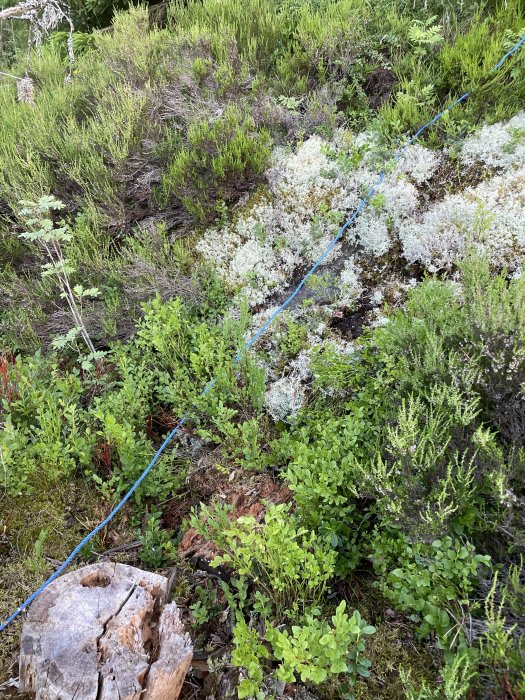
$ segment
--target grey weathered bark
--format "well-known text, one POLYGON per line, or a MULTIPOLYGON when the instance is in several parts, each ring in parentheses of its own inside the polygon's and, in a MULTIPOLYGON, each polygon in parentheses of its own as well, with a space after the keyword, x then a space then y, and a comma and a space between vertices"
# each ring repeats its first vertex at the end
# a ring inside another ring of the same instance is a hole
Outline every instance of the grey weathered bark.
POLYGON ((167 589, 167 578, 125 565, 105 562, 85 567, 57 579, 32 605, 22 631, 20 659, 20 691, 35 693, 37 700, 138 700, 176 700, 192 659, 192 644, 180 621, 178 608, 173 602, 164 607, 167 589))
POLYGON ((24 2, 17 5, 5 9, 0 12, 0 21, 13 17, 22 15, 40 6, 41 3, 33 2, 35 3, 28 2, 24 2))

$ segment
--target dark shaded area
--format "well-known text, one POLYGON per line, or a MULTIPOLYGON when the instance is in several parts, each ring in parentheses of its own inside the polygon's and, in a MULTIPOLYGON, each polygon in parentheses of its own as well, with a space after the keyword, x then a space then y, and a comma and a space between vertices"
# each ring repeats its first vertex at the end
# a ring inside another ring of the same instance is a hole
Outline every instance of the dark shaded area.
POLYGON ((380 67, 370 72, 363 86, 363 90, 369 99, 370 107, 374 109, 380 108, 384 103, 388 101, 391 95, 393 87, 396 83, 397 79, 393 71, 380 67))
POLYGON ((356 308, 349 308, 336 312, 329 321, 329 327, 339 332, 343 335, 352 338, 356 338, 360 336, 364 327, 368 325, 368 316, 373 307, 369 298, 365 297, 358 304, 356 308))

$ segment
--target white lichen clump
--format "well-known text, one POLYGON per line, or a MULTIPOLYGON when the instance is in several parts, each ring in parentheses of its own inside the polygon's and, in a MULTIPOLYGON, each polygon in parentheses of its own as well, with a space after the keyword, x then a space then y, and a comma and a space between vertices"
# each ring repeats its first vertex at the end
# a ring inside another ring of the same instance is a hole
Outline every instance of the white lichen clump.
MULTIPOLYGON (((524 225, 525 111, 507 122, 483 127, 465 141, 458 163, 466 169, 477 163, 491 170, 492 178, 459 194, 448 195, 425 210, 428 185, 442 164, 446 164, 444 155, 415 144, 404 149, 401 157, 370 197, 361 214, 344 233, 344 240, 359 244, 354 256, 346 262, 340 274, 339 303, 348 304, 361 295, 360 273, 377 258, 390 255, 400 245, 405 262, 422 264, 431 272, 454 267, 469 244, 489 253, 496 266, 506 265, 511 272, 519 268, 525 256, 524 225)), ((270 298, 281 299, 298 275, 315 261, 327 247, 344 221, 349 218, 377 180, 377 149, 372 135, 360 134, 353 138, 341 130, 330 144, 317 136, 310 137, 292 153, 284 149, 275 150, 273 166, 265 173, 269 191, 251 206, 245 201, 235 219, 225 226, 208 228, 197 245, 197 250, 205 257, 213 261, 220 274, 230 283, 243 289, 252 305, 264 304, 270 298)), ((341 243, 337 243, 322 265, 330 265, 341 253, 341 243)))
POLYGON ((467 246, 489 255, 493 264, 498 267, 505 266, 512 271, 522 263, 525 256, 525 167, 500 175, 495 176, 473 188, 469 188, 462 194, 448 196, 420 216, 419 220, 406 223, 398 230, 404 256, 409 263, 420 262, 431 272, 450 268, 458 263, 467 246))
MULTIPOLYGON (((367 157, 354 169, 343 168, 339 160, 330 157, 329 151, 335 152, 331 145, 316 135, 305 141, 292 155, 281 149, 276 151, 274 165, 266 174, 269 190, 268 196, 240 214, 234 222, 222 228, 212 227, 205 232, 197 246, 199 252, 213 261, 220 273, 232 284, 245 286, 251 305, 263 303, 272 293, 281 292, 291 283, 295 271, 316 260, 326 248, 343 222, 355 209, 377 178, 371 162, 367 157)), ((393 242, 391 230, 418 209, 418 192, 413 182, 421 182, 430 177, 440 158, 422 147, 411 147, 407 152, 407 161, 388 176, 371 199, 373 204, 366 209, 346 235, 359 241, 365 253, 380 257, 388 252, 393 242)), ((341 250, 337 245, 325 262, 335 259, 341 250)))
POLYGON ((497 169, 502 168, 506 169, 512 166, 525 166, 525 112, 521 112, 508 121, 484 126, 466 139, 463 145, 460 156, 461 162, 465 165, 472 165, 476 163, 480 163, 491 168, 497 169))
POLYGON ((426 148, 418 144, 414 144, 404 149, 402 156, 397 164, 395 171, 397 173, 404 173, 414 182, 419 185, 426 183, 433 177, 440 165, 443 159, 440 153, 426 148))
POLYGON ((355 256, 351 256, 348 260, 346 260, 339 276, 339 303, 346 306, 350 305, 360 297, 363 291, 360 281, 361 268, 355 263, 355 256))
POLYGON ((356 221, 353 231, 364 252, 379 258, 386 254, 392 246, 394 239, 393 233, 397 227, 409 217, 415 214, 419 205, 418 193, 416 187, 403 176, 394 173, 381 184, 360 216, 356 221))
POLYGON ((523 264, 525 253, 525 111, 506 122, 483 126, 464 141, 460 156, 460 162, 465 168, 477 164, 499 172, 475 187, 468 188, 462 193, 448 196, 419 215, 416 220, 406 222, 400 226, 398 233, 404 256, 409 263, 420 262, 431 272, 451 268, 458 263, 468 245, 481 252, 488 254, 493 265, 499 268, 504 266, 513 272, 523 264))
POLYGON ((328 212, 340 208, 343 192, 342 184, 326 155, 322 153, 322 139, 314 136, 301 146, 294 155, 277 154, 275 165, 267 174, 270 190, 267 200, 256 204, 233 223, 221 229, 215 228, 208 229, 197 246, 198 251, 214 261, 220 273, 233 285, 242 285, 248 283, 246 291, 252 304, 262 303, 274 291, 278 291, 286 287, 296 269, 302 265, 315 261, 326 247, 338 228, 318 215, 323 206, 328 212))
POLYGON ((306 398, 307 382, 311 376, 310 369, 310 359, 307 351, 302 351, 290 364, 288 368, 289 374, 276 380, 268 386, 265 398, 265 406, 270 416, 277 422, 293 417, 305 403, 306 398))

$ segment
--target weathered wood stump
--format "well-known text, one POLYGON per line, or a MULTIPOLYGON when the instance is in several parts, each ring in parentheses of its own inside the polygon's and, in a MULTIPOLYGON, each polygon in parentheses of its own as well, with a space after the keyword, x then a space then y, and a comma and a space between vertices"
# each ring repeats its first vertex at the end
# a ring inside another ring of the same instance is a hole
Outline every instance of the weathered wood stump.
POLYGON ((189 636, 185 633, 175 603, 165 604, 168 583, 165 577, 129 566, 105 562, 88 566, 65 575, 53 582, 31 606, 22 630, 20 660, 20 691, 33 693, 41 700, 176 700, 191 662, 193 650, 189 636))

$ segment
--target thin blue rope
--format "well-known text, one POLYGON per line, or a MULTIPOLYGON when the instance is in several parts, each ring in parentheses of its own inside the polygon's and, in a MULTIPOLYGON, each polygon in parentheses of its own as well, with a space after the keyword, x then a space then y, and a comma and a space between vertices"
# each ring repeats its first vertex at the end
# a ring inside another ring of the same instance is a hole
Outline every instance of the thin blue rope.
MULTIPOLYGON (((101 523, 100 523, 87 535, 83 539, 54 573, 10 615, 0 627, 0 633, 24 610, 69 566, 85 545, 109 523, 127 502, 147 476, 180 429, 186 422, 194 405, 186 412, 164 441, 147 467, 118 504, 101 523)), ((239 362, 245 352, 249 350, 282 311, 287 308, 306 283, 309 277, 315 272, 328 256, 349 226, 354 222, 384 179, 386 174, 384 169, 351 216, 344 224, 318 259, 305 275, 291 294, 272 314, 266 322, 252 337, 235 357, 234 361, 239 362)), ((408 147, 425 131, 452 109, 470 96, 471 92, 466 92, 422 127, 409 139, 405 145, 394 154, 394 160, 399 161, 408 147)), ((497 71, 505 61, 519 49, 525 42, 525 35, 500 60, 489 72, 497 71)), ((213 388, 218 380, 212 379, 200 394, 200 398, 205 397, 213 388)))

